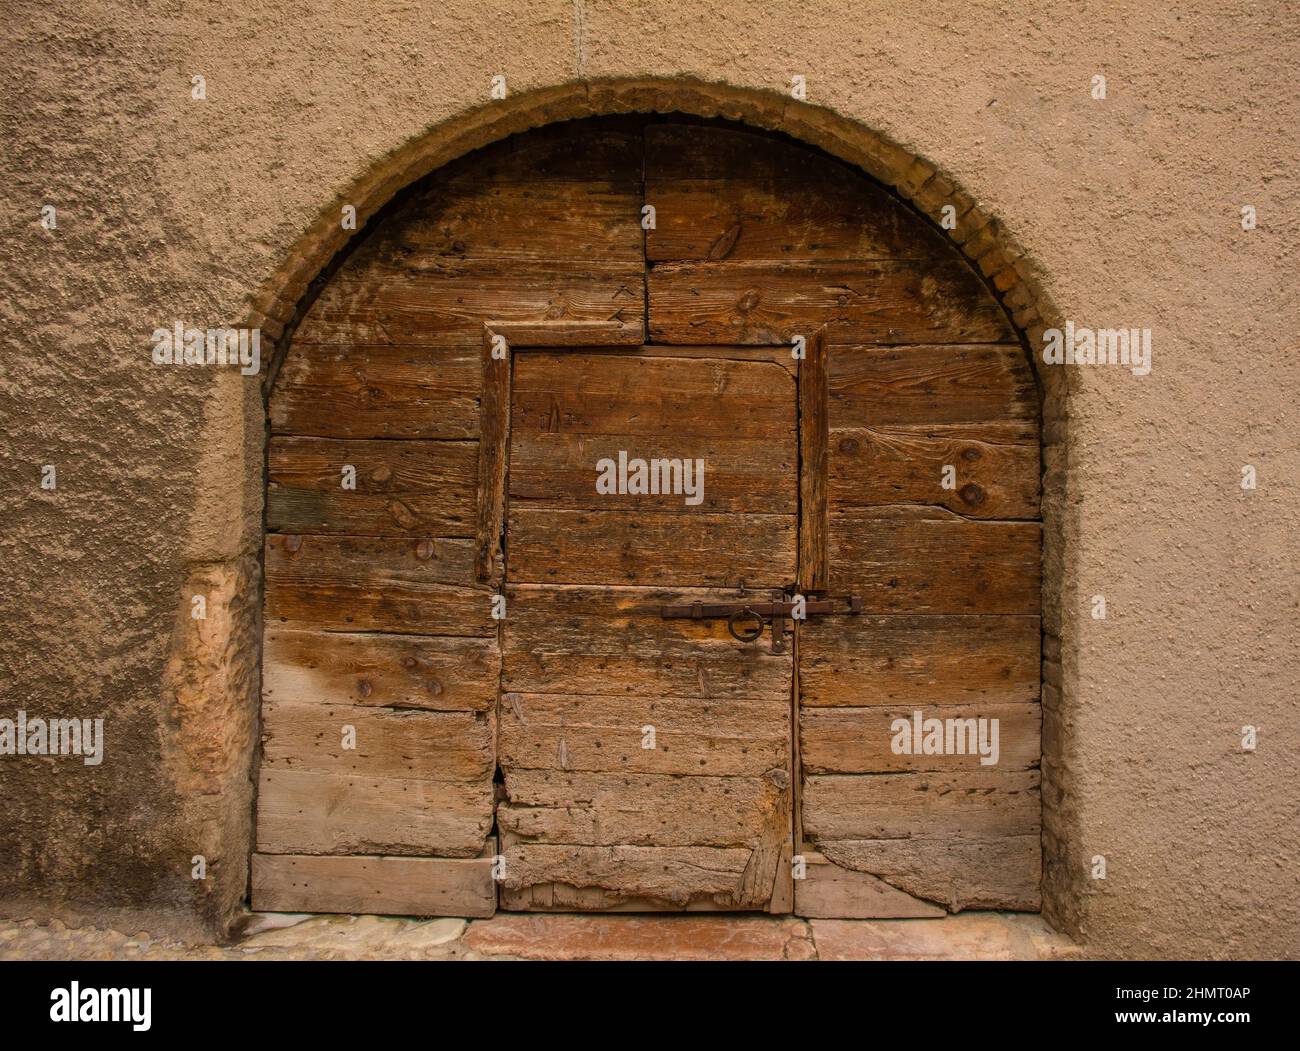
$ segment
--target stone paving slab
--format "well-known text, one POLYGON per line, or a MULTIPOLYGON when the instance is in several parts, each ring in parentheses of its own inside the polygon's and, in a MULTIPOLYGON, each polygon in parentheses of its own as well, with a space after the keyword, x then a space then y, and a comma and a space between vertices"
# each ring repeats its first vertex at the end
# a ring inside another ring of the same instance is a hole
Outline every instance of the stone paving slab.
POLYGON ((242 935, 233 945, 188 944, 140 932, 133 935, 92 927, 71 928, 60 922, 0 921, 0 960, 192 960, 341 959, 436 960, 785 960, 1056 959, 1079 957, 1080 949, 1035 915, 971 912, 934 920, 811 920, 761 915, 630 915, 500 914, 487 920, 427 919, 339 915, 248 914, 239 926, 242 935))

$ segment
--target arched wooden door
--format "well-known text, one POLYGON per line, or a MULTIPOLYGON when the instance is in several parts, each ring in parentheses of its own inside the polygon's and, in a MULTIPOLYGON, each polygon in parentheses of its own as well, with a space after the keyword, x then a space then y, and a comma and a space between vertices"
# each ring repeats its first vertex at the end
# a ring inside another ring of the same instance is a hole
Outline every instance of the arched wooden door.
POLYGON ((1039 901, 1039 404, 1025 354, 996 301, 941 233, 864 175, 803 146, 728 125, 657 118, 612 118, 558 125, 509 139, 434 173, 379 218, 326 284, 296 332, 270 398, 262 757, 251 896, 255 909, 484 915, 496 908, 584 910, 760 909, 814 916, 925 916, 963 908, 1037 909, 1039 901))

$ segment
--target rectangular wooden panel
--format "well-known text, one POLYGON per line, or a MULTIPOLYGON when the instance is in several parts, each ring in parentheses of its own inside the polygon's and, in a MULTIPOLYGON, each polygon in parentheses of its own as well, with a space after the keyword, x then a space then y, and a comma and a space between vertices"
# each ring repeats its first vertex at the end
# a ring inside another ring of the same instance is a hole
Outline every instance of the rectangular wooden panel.
POLYGON ((807 918, 877 919, 891 918, 940 918, 947 914, 944 908, 912 896, 872 875, 839 866, 818 852, 805 852, 805 879, 794 880, 795 898, 794 914, 807 918))
POLYGON ((805 357, 799 366, 800 444, 799 477, 800 481, 799 570, 799 587, 806 592, 822 592, 828 584, 828 470, 829 466, 827 347, 824 331, 817 331, 808 342, 805 357))
POLYGON ((1037 390, 1025 353, 1018 343, 911 346, 859 346, 839 337, 837 328, 829 365, 830 427, 866 427, 877 430, 898 427, 929 427, 948 424, 984 424, 1002 428, 1015 421, 1026 421, 1022 440, 1036 443, 1037 390))
POLYGON ((799 681, 802 706, 832 706, 1002 704, 1038 701, 1040 676, 1040 622, 1038 616, 860 616, 809 619, 801 628, 799 681))
POLYGON ((674 696, 724 701, 723 709, 739 698, 787 698, 791 687, 791 663, 788 655, 773 655, 767 645, 740 646, 730 637, 723 621, 664 620, 657 614, 657 606, 685 601, 735 600, 735 592, 690 591, 632 588, 562 588, 509 586, 503 641, 503 689, 511 692, 609 695, 636 692, 651 699, 674 696))
POLYGON ((266 701, 413 708, 435 711, 488 711, 496 708, 500 669, 500 653, 495 639, 454 638, 299 630, 269 626, 263 639, 262 696, 266 701))
POLYGON ((508 525, 510 576, 514 581, 565 584, 632 584, 717 587, 744 585, 748 587, 783 587, 794 581, 796 568, 796 520, 793 515, 541 510, 527 507, 511 507, 508 525))
POLYGON ((936 505, 969 517, 993 519, 1035 519, 1039 517, 1039 448, 1036 438, 1013 444, 999 441, 1003 428, 990 428, 985 440, 975 437, 975 428, 965 428, 967 436, 957 437, 944 433, 941 427, 900 431, 856 427, 834 429, 830 434, 829 502, 832 509, 841 510, 854 507, 902 504, 936 505))
POLYGON ((831 591, 860 594, 867 612, 956 614, 961 613, 1034 614, 1040 609, 1040 566, 1041 524, 1034 522, 973 522, 943 509, 897 507, 839 512, 830 515, 831 591))
POLYGON ((765 700, 729 699, 724 702, 693 697, 670 697, 639 691, 632 695, 505 694, 500 711, 498 748, 502 767, 545 769, 557 765, 564 771, 612 771, 621 773, 758 777, 789 762, 790 710, 765 700))
POLYGON ((495 912, 496 886, 491 876, 493 847, 489 847, 484 857, 468 859, 361 856, 343 857, 254 854, 252 860, 252 906, 257 911, 289 912, 307 911, 391 915, 487 917, 495 912))
POLYGON ((403 778, 427 781, 461 781, 479 779, 490 781, 495 765, 495 713, 455 712, 432 712, 286 702, 264 702, 262 708, 263 769, 309 770, 365 777, 403 778), (351 726, 353 747, 344 746, 349 737, 345 728, 351 726))
POLYGON ((490 776, 467 782, 428 781, 262 766, 258 791, 257 850, 277 854, 370 854, 477 857, 493 824, 493 787, 490 776))
POLYGON ((454 441, 382 441, 281 436, 271 438, 268 459, 267 529, 280 532, 385 536, 472 536, 475 510, 474 488, 477 478, 478 443, 454 441))
POLYGON ((808 336, 820 326, 829 325, 834 343, 987 343, 1014 340, 1014 334, 998 305, 963 261, 932 263, 895 260, 823 265, 708 262, 655 265, 648 274, 649 328, 652 340, 673 343, 757 344, 790 343, 795 335, 808 336))
POLYGON ((372 631, 422 635, 495 636, 498 628, 491 616, 491 592, 472 582, 472 541, 359 537, 267 535, 265 548, 266 620, 296 627, 352 632, 372 631))
POLYGON ((374 345, 315 346, 299 348, 286 356, 271 393, 269 408, 272 433, 339 438, 473 439, 478 437, 480 372, 478 342, 466 340, 451 345, 418 347, 374 345))
POLYGON ((804 778, 803 817, 805 831, 825 852, 827 840, 923 837, 992 837, 1022 834, 1037 827, 1040 811, 1039 772, 1023 771, 876 774, 872 775, 815 775, 804 778))
POLYGON ((500 347, 498 335, 490 329, 484 329, 482 344, 482 393, 477 472, 477 512, 475 526, 475 580, 497 584, 503 571, 501 542, 503 529, 507 467, 511 425, 510 389, 513 358, 509 349, 500 347))
POLYGON ((851 870, 869 873, 916 897, 941 903, 952 909, 999 909, 1037 911, 1041 906, 1040 890, 1042 846, 1036 821, 1026 822, 1022 834, 993 837, 974 837, 943 835, 897 839, 851 840, 824 843, 825 855, 851 870))
POLYGON ((453 335, 477 341, 484 324, 496 321, 533 322, 560 319, 617 322, 640 334, 644 325, 643 267, 639 264, 608 267, 592 264, 581 270, 565 264, 512 268, 502 272, 471 265, 448 265, 447 269, 419 270, 377 267, 374 271, 342 270, 325 286, 294 334, 295 344, 342 343, 444 344, 453 335))
MULTIPOLYGON (((737 360, 726 357, 731 348, 717 347, 714 357, 655 356, 651 347, 638 354, 583 353, 577 350, 558 353, 531 352, 519 355, 515 367, 512 402, 512 426, 517 434, 560 433, 682 439, 698 437, 733 439, 760 438, 793 446, 797 425, 794 376, 790 369, 771 361, 737 360)), ((774 457, 784 450, 772 449, 774 457)))
POLYGON ((810 708, 801 712, 800 744, 802 767, 806 774, 844 773, 849 774, 904 771, 1023 770, 1038 767, 1040 756, 1041 712, 1036 703, 996 705, 982 704, 928 708, 914 707, 810 708), (945 748, 943 754, 926 754, 927 741, 945 748), (895 720, 907 723, 906 736, 901 736, 895 720), (921 734, 915 733, 916 713, 921 712, 921 734), (926 725, 926 720, 940 720, 941 728, 926 725), (894 750, 895 742, 911 752, 894 750), (961 751, 947 752, 950 743, 961 751))

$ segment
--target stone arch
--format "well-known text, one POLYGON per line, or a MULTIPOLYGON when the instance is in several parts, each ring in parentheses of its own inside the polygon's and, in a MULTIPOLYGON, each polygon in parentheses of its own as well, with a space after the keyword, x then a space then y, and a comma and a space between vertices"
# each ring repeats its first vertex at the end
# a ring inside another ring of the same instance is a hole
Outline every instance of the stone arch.
POLYGON ((903 147, 845 117, 778 95, 695 81, 665 79, 577 83, 525 93, 472 110, 443 123, 381 161, 326 205, 271 279, 252 299, 247 325, 260 328, 273 347, 263 393, 269 393, 281 359, 318 288, 335 268, 355 234, 342 228, 338 218, 343 204, 355 206, 359 232, 403 189, 456 158, 515 133, 558 121, 622 113, 677 112, 700 117, 721 117, 784 134, 856 166, 892 190, 933 225, 945 206, 952 206, 958 223, 950 238, 981 275, 1010 318, 1035 369, 1042 397, 1044 558, 1043 590, 1044 664, 1044 909, 1069 927, 1073 906, 1053 896, 1053 870, 1059 862, 1065 793, 1058 762, 1066 749, 1054 704, 1061 682, 1060 641, 1069 623, 1057 599, 1069 552, 1066 538, 1072 532, 1065 517, 1072 501, 1064 490, 1066 450, 1066 386, 1062 370, 1039 369, 1031 349, 1043 329, 1057 323, 1058 314, 1048 301, 1033 263, 1003 223, 990 214, 941 170, 903 147), (1048 719, 1057 723, 1049 734, 1048 719))

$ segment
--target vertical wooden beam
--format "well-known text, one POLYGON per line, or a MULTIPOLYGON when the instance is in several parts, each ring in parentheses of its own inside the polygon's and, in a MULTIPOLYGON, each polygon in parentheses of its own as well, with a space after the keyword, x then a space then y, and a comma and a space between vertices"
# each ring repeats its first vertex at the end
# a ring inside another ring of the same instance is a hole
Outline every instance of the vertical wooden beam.
POLYGON ((828 586, 829 567, 828 546, 828 494, 829 444, 828 406, 829 389, 826 336, 824 326, 812 336, 807 345, 804 359, 799 364, 800 515, 799 530, 799 587, 805 593, 824 591, 828 586))
POLYGON ((485 325, 483 340, 482 387, 480 405, 480 433, 475 561, 475 573, 478 581, 499 585, 503 572, 502 537, 510 424, 511 352, 503 337, 504 352, 494 346, 498 335, 485 325))

